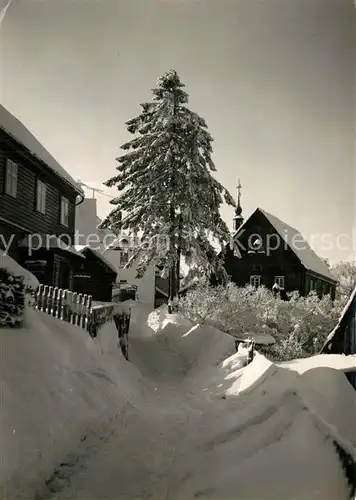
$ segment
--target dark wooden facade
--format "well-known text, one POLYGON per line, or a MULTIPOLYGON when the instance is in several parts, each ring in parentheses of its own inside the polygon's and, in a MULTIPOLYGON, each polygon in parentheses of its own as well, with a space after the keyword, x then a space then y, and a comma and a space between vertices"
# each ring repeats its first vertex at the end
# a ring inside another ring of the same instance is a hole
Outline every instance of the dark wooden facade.
POLYGON ((112 293, 117 274, 108 263, 105 262, 99 253, 94 251, 88 247, 86 247, 80 251, 85 257, 85 259, 77 265, 74 271, 73 282, 73 290, 78 293, 92 295, 93 301, 108 302, 112 302, 112 293))
MULTIPOLYGON (((308 269, 297 253, 285 241, 278 231, 283 223, 280 220, 277 229, 266 216, 264 211, 257 209, 251 216, 239 229, 235 235, 235 241, 241 257, 235 255, 231 249, 227 248, 224 267, 231 280, 239 286, 244 286, 248 284, 260 285, 272 289, 275 283, 282 284, 281 288, 282 294, 293 291, 297 291, 303 296, 307 295, 311 290, 315 290, 320 297, 329 293, 334 300, 337 282, 325 266, 308 245, 305 249, 305 258, 312 264, 308 269), (325 268, 325 274, 321 273, 325 268), (278 236, 280 237, 278 246, 278 236)), ((287 233, 289 226, 284 225, 284 232, 287 233)), ((297 234, 295 229, 290 228, 293 234, 297 234)))
MULTIPOLYGON (((0 122, 0 248, 7 250, 9 255, 34 273, 43 284, 70 288, 72 281, 72 269, 77 262, 83 260, 82 256, 78 255, 72 247, 74 243, 75 219, 75 209, 77 201, 82 195, 80 188, 69 182, 47 164, 16 137, 7 131, 0 122), (43 247, 31 252, 26 245, 26 240, 31 235, 37 235, 45 241, 45 235, 60 236, 69 250, 57 246, 53 243, 48 247, 45 242, 43 247), (6 178, 8 166, 11 161, 17 166, 16 194, 12 196, 6 192, 6 178), (38 180, 46 186, 45 205, 44 214, 36 209, 37 189, 38 180), (67 200, 68 216, 66 223, 61 224, 61 205, 63 199, 67 200)), ((1 108, 1 118, 6 113, 13 120, 17 120, 1 108)), ((21 134, 29 133, 21 123, 21 134)), ((36 140, 31 136, 32 142, 36 140)))

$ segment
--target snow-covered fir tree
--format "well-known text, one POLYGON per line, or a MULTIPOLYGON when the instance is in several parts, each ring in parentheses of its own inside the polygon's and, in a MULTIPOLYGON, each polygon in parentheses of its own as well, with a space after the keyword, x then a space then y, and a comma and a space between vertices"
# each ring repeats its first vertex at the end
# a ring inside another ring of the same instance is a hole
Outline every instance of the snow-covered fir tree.
POLYGON ((210 173, 216 170, 211 157, 213 140, 207 129, 205 121, 187 107, 188 95, 176 71, 171 70, 159 79, 152 102, 141 104, 141 114, 126 123, 128 131, 136 137, 120 147, 127 153, 118 158, 117 174, 104 183, 108 188, 116 185, 121 194, 110 202, 116 206, 101 224, 102 228, 114 227, 118 230, 128 230, 135 234, 142 234, 141 243, 134 249, 131 261, 138 264, 139 276, 144 273, 149 263, 160 260, 164 267, 163 273, 170 273, 170 298, 174 297, 179 289, 180 262, 183 257, 192 273, 209 275, 222 267, 222 258, 218 256, 212 242, 217 241, 222 249, 230 240, 229 229, 220 216, 219 207, 224 202, 235 207, 234 201, 229 193, 210 173))

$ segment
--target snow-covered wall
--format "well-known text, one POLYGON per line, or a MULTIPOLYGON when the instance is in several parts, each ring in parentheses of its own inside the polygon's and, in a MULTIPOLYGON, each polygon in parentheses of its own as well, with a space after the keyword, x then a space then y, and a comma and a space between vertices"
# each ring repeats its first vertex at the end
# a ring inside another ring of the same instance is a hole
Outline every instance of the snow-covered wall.
POLYGON ((117 282, 126 281, 128 284, 137 286, 137 295, 139 301, 152 309, 154 308, 155 294, 155 268, 154 264, 150 265, 142 278, 138 279, 136 278, 137 270, 137 266, 133 265, 129 268, 123 268, 120 261, 121 253, 119 250, 111 249, 107 249, 104 254, 105 258, 111 262, 118 270, 117 282))
POLYGON ((94 198, 85 198, 83 202, 76 207, 76 217, 75 222, 76 238, 75 245, 87 245, 96 250, 102 252, 106 246, 108 246, 114 239, 114 237, 109 230, 99 229, 97 228, 101 221, 97 214, 97 200, 94 198))

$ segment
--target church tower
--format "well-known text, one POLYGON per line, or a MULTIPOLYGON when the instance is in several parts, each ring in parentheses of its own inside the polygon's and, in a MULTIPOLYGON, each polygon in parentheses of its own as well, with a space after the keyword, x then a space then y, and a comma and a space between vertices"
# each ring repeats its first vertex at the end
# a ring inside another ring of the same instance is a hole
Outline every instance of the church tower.
POLYGON ((238 193, 237 204, 235 211, 235 215, 233 219, 233 231, 236 232, 240 227, 243 223, 244 219, 242 215, 241 198, 241 190, 242 186, 239 179, 238 181, 237 192, 238 193))

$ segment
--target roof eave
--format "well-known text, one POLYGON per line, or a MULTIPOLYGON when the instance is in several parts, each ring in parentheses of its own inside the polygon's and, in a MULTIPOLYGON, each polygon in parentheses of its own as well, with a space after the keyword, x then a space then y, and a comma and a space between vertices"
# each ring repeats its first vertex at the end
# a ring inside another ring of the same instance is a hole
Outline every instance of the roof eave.
POLYGON ((335 277, 335 279, 326 275, 321 274, 311 269, 309 269, 305 267, 305 270, 309 273, 310 273, 327 281, 332 283, 333 284, 337 285, 339 282, 335 277))
POLYGON ((64 182, 74 190, 79 195, 83 197, 85 197, 85 193, 82 189, 74 183, 73 184, 63 177, 57 172, 49 165, 40 158, 32 151, 25 145, 23 143, 19 142, 18 138, 16 137, 10 132, 0 124, 0 128, 10 137, 18 144, 25 149, 28 153, 39 161, 43 164, 48 168, 49 168, 52 174, 59 179, 64 182))

